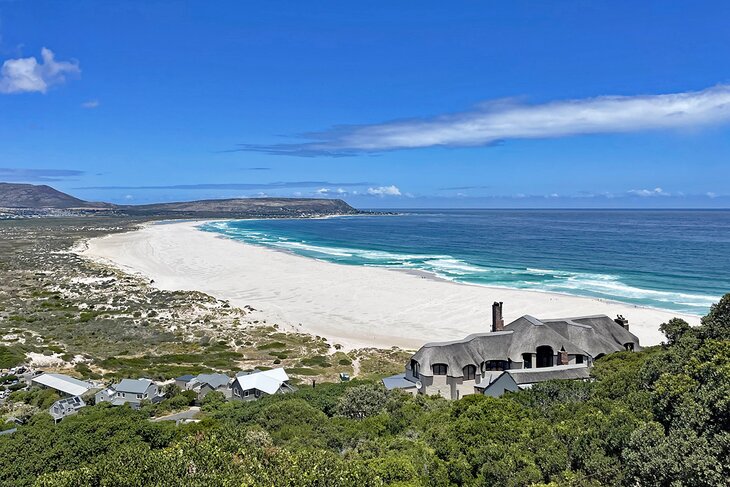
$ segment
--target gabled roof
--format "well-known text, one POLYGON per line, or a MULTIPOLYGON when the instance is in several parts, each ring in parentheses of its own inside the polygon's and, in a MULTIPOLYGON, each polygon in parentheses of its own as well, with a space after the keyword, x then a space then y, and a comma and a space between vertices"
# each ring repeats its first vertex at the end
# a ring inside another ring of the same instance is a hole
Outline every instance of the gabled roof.
POLYGON ((153 383, 150 379, 122 379, 122 381, 114 387, 116 392, 139 394, 145 393, 147 390, 153 383))
POLYGON ((278 368, 265 371, 260 371, 249 373, 239 373, 235 379, 239 384, 242 390, 257 389, 268 394, 273 394, 277 392, 283 384, 290 379, 283 368, 278 368))
POLYGON ((587 364, 577 364, 575 365, 565 365, 539 368, 521 369, 511 369, 504 372, 508 374, 512 377, 516 384, 520 385, 536 383, 551 380, 564 380, 587 379, 590 377, 590 370, 587 364))
POLYGON ((208 384, 212 389, 217 389, 223 386, 227 386, 230 381, 230 377, 224 374, 218 373, 212 374, 200 374, 194 379, 202 385, 208 384))
POLYGON ((84 401, 77 396, 61 399, 53 403, 49 410, 50 414, 56 419, 77 411, 86 405, 84 401))
POLYGON ((175 381, 188 382, 194 378, 195 378, 195 376, 191 374, 188 374, 175 378, 175 381))
POLYGON ((84 381, 62 374, 48 373, 44 373, 32 379, 32 382, 57 390, 72 396, 78 396, 83 394, 94 387, 91 383, 84 381))

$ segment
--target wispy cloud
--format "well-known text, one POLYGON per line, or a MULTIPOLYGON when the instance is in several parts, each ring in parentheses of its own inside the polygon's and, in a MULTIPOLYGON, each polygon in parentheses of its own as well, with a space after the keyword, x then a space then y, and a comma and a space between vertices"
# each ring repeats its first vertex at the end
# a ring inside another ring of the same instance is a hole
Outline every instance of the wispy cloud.
POLYGON ((49 87, 66 82, 67 77, 79 75, 81 71, 77 61, 56 61, 54 54, 51 50, 44 47, 41 51, 41 63, 34 57, 11 59, 6 60, 0 69, 0 93, 9 94, 32 92, 46 93, 49 87))
POLYGON ((393 184, 389 186, 385 186, 373 187, 368 188, 367 193, 369 195, 382 197, 389 196, 401 196, 401 192, 399 188, 393 184))
POLYGON ((83 102, 81 105, 83 108, 90 109, 98 108, 100 106, 100 102, 97 100, 88 100, 90 101, 83 102))
POLYGON ((291 182, 251 183, 214 183, 171 185, 137 186, 98 186, 80 187, 74 189, 99 190, 159 190, 163 189, 182 190, 249 190, 272 189, 303 188, 321 188, 329 186, 342 187, 351 187, 366 186, 373 183, 363 182, 344 182, 335 183, 324 181, 295 181, 291 182))
MULTIPOLYGON (((350 194, 350 192, 342 188, 320 188, 313 193, 322 196, 331 195, 344 196, 350 194)), ((358 194, 358 191, 353 191, 353 194, 358 194)))
POLYGON ((67 169, 39 169, 17 168, 0 168, 0 180, 8 182, 56 182, 65 180, 69 178, 77 177, 84 174, 84 171, 67 169))
POLYGON ((657 187, 653 189, 640 189, 638 190, 634 189, 627 192, 630 195, 642 197, 670 196, 670 193, 666 192, 660 187, 657 187))
POLYGON ((237 150, 300 156, 343 156, 397 150, 440 146, 445 147, 463 147, 492 145, 504 140, 515 139, 553 138, 584 134, 635 132, 644 130, 682 128, 730 121, 730 85, 719 85, 701 91, 670 94, 629 96, 604 96, 584 99, 564 100, 532 105, 519 103, 514 100, 500 100, 482 104, 473 111, 444 115, 429 119, 413 119, 358 126, 340 126, 326 131, 304 134, 308 142, 265 145, 244 144, 237 150))

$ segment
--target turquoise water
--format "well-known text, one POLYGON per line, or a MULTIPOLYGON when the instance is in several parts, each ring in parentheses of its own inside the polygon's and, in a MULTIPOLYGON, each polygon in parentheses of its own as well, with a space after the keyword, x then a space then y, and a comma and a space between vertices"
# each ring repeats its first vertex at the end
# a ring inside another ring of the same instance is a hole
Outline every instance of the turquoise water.
POLYGON ((730 290, 730 211, 665 210, 661 211, 609 210, 418 210, 395 216, 361 216, 311 220, 249 220, 207 223, 201 228, 248 243, 289 251, 304 256, 342 264, 387 267, 426 271, 449 280, 484 285, 555 292, 609 299, 645 306, 704 315, 719 297, 730 290))

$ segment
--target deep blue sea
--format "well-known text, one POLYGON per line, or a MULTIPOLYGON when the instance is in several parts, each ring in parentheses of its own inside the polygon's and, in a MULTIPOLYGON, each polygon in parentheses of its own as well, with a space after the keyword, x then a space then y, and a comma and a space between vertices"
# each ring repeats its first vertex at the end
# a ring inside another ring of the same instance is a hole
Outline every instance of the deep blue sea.
POLYGON ((303 220, 249 220, 207 223, 203 228, 245 242, 289 251, 303 256, 344 264, 423 270, 449 280, 476 284, 554 292, 616 300, 634 304, 695 314, 705 314, 711 305, 730 289, 730 211, 664 210, 657 211, 629 210, 422 210, 406 211, 396 216, 361 216, 303 220))

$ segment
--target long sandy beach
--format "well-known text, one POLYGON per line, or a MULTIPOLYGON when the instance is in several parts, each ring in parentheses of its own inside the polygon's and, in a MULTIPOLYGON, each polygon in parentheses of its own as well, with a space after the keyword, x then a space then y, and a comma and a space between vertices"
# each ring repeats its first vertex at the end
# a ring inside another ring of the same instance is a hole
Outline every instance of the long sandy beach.
POLYGON ((663 339, 658 325, 676 315, 693 324, 699 323, 698 317, 601 300, 557 294, 459 284, 389 269, 333 264, 243 243, 196 229, 200 221, 149 225, 139 230, 90 240, 82 254, 90 258, 112 264, 128 272, 143 275, 155 281, 154 285, 165 290, 198 290, 240 306, 249 305, 258 310, 268 323, 325 337, 348 348, 369 346, 417 348, 426 342, 459 339, 471 333, 488 331, 491 318, 491 304, 495 301, 503 301, 507 323, 526 313, 541 318, 571 317, 598 314, 615 315, 622 314, 629 319, 631 329, 645 345, 657 344, 663 339))

